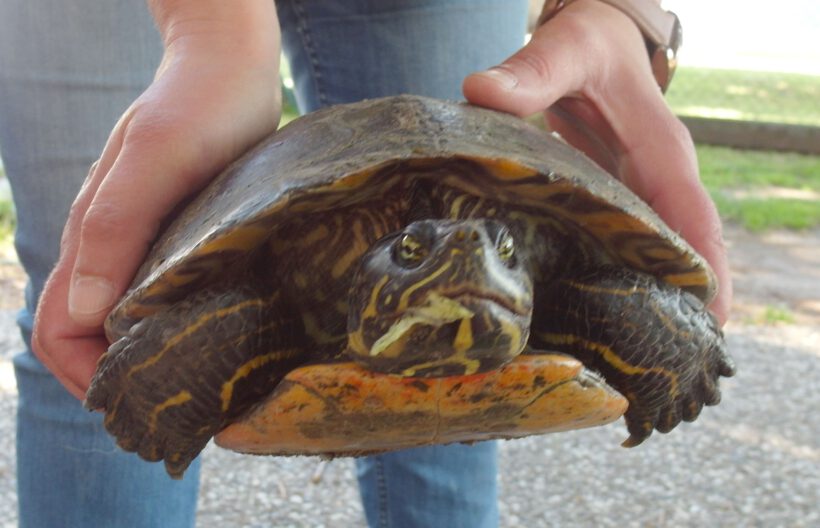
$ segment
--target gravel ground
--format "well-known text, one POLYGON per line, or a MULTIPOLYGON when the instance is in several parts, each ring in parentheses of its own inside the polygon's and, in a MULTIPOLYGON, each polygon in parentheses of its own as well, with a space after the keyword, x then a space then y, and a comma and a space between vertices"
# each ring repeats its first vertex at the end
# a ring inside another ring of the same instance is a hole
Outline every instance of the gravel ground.
MULTIPOLYGON (((715 527, 820 527, 820 260, 820 230, 798 235, 778 232, 756 237, 735 228, 727 232, 735 285, 734 321, 726 328, 729 346, 740 367, 737 377, 723 381, 723 404, 706 409, 695 424, 684 424, 667 436, 657 435, 636 449, 624 450, 618 444, 627 436, 622 421, 600 428, 525 439, 501 443, 501 510, 503 527, 715 527), (796 324, 760 326, 761 316, 769 306, 787 308, 796 324)), ((205 528, 226 526, 343 527, 365 526, 351 460, 341 458, 326 465, 320 481, 313 481, 321 462, 316 458, 282 458, 242 456, 210 446, 205 451, 198 525, 205 528)), ((22 277, 16 264, 0 259, 0 528, 16 526, 14 451, 14 417, 17 395, 9 356, 21 348, 11 306, 19 306, 22 277)))
MULTIPOLYGON (((622 422, 599 428, 501 443, 501 510, 503 527, 593 526, 598 527, 700 527, 704 526, 811 527, 820 525, 820 384, 820 328, 813 326, 754 327, 737 325, 728 327, 729 346, 741 366, 738 376, 723 383, 724 402, 718 407, 707 409, 695 424, 685 424, 667 436, 657 435, 641 447, 627 451, 617 445, 627 435, 622 422)), ((210 446, 205 451, 198 527, 292 526, 297 527, 364 526, 351 460, 341 459, 328 463, 318 483, 313 481, 321 462, 316 458, 265 458, 238 455, 210 446)), ((11 350, 19 349, 11 311, 0 312, 0 489, 0 526, 16 526, 16 497, 14 489, 14 411, 17 396, 8 359, 11 350)))

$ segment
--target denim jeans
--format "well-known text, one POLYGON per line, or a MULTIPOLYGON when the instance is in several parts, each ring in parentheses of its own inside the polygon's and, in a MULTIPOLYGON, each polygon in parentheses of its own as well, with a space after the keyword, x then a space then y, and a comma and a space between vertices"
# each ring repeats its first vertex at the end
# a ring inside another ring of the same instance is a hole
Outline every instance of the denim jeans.
MULTIPOLYGON (((24 342, 29 346, 36 301, 58 254, 60 234, 71 203, 93 161, 97 158, 116 119, 150 82, 163 50, 143 0, 3 0, 0 4, 0 146, 18 212, 17 252, 29 276, 25 306, 18 319, 24 342)), ((502 60, 522 45, 527 0, 278 0, 284 50, 291 63, 300 111, 307 112, 322 106, 397 93, 413 93, 460 100, 463 76, 502 60)), ((150 526, 193 526, 200 464, 194 462, 181 483, 168 479, 161 464, 148 464, 132 454, 121 452, 106 434, 99 415, 85 412, 27 349, 14 358, 19 394, 17 422, 17 468, 20 527, 150 526)), ((497 525, 495 443, 484 443, 471 447, 459 445, 416 449, 358 460, 359 482, 368 522, 373 526, 476 527, 497 525)))

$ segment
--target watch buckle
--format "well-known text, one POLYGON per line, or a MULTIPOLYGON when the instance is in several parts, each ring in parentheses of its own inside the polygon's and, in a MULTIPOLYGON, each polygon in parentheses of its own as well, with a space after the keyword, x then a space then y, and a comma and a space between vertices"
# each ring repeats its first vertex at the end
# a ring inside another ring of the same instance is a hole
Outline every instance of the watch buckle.
POLYGON ((678 50, 682 44, 682 28, 678 17, 670 11, 674 18, 674 22, 668 46, 658 45, 652 54, 651 63, 653 74, 663 93, 667 91, 676 70, 678 62, 677 59, 678 50))

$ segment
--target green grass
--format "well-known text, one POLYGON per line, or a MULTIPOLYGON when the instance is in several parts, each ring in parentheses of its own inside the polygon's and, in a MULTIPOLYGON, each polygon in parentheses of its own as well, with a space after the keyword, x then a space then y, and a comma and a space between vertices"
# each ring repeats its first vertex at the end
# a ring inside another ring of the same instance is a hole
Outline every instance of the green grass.
POLYGON ((820 76, 795 74, 682 67, 676 74, 667 94, 667 99, 677 114, 685 115, 810 125, 820 125, 820 76))
POLYGON ((282 80, 282 113, 280 121, 280 127, 285 125, 299 116, 299 113, 296 104, 295 96, 293 88, 293 81, 289 64, 283 55, 280 65, 280 73, 282 80))
MULTIPOLYGON (((698 152, 702 178, 724 219, 737 222, 754 231, 776 228, 803 229, 820 226, 820 200, 814 198, 820 191, 820 157, 785 153, 734 150, 727 148, 699 146, 698 152), (772 188, 802 191, 804 199, 788 197, 766 196, 766 190, 772 188)), ((678 71, 667 95, 671 107, 680 115, 685 115, 820 126, 820 76, 793 74, 683 67, 678 71)))
POLYGON ((0 245, 10 244, 16 224, 16 217, 14 212, 13 205, 10 201, 0 199, 0 245))
MULTIPOLYGON (((5 192, 0 193, 0 246, 9 245, 12 241, 13 234, 16 224, 16 216, 14 210, 13 203, 5 197, 5 192)), ((5 172, 1 162, 0 165, 0 180, 5 179, 5 172)), ((5 181, 0 181, 0 183, 5 183, 5 181)))
POLYGON ((299 115, 298 110, 292 102, 285 100, 283 100, 282 114, 280 120, 279 128, 285 125, 297 118, 299 115))
POLYGON ((720 191, 710 193, 721 215, 724 220, 740 223, 747 229, 754 232, 759 232, 771 229, 782 228, 797 230, 802 230, 820 226, 820 204, 811 201, 776 198, 757 199, 759 198, 735 199, 726 196, 720 191))
POLYGON ((749 325, 762 325, 795 324, 797 321, 793 312, 787 307, 782 306, 766 305, 762 312, 752 315, 743 318, 743 323, 749 325))
POLYGON ((709 187, 755 187, 776 186, 798 189, 820 191, 820 156, 800 155, 802 154, 761 151, 738 150, 729 148, 698 145, 698 156, 701 167, 701 176, 709 187))
POLYGON ((774 228, 805 229, 820 226, 820 200, 812 198, 820 191, 820 156, 811 156, 787 153, 744 151, 721 147, 697 146, 702 179, 716 204, 721 215, 725 220, 737 222, 752 231, 761 231, 774 228), (773 189, 781 190, 793 190, 802 192, 808 198, 766 197, 766 192, 773 189))
POLYGON ((762 316, 763 321, 768 324, 775 324, 780 323, 791 324, 795 322, 795 316, 788 308, 784 307, 767 305, 762 316))

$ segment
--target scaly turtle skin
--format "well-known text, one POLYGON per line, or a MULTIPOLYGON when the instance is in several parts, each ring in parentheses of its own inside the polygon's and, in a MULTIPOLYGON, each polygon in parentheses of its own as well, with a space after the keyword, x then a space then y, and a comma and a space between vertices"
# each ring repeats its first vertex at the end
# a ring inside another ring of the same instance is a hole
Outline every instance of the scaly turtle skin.
MULTIPOLYGON (((351 361, 402 388, 402 380, 461 379, 469 385, 497 370, 511 373, 528 358, 556 351, 574 356, 627 398, 628 446, 640 443, 655 429, 665 432, 719 401, 718 378, 734 373, 719 326, 704 306, 715 294, 715 280, 706 263, 638 198, 572 148, 513 117, 465 105, 406 95, 323 109, 289 124, 227 169, 174 220, 153 247, 129 291, 108 318, 106 328, 112 346, 101 359, 87 396, 87 407, 106 411, 105 426, 122 447, 150 460, 164 460, 170 474, 179 477, 211 437, 264 400, 288 374, 307 365, 351 361)), ((492 435, 483 434, 485 412, 472 425, 475 439, 518 435, 499 429, 492 435)), ((587 401, 584 412, 595 413, 601 403, 587 401)), ((533 388, 545 378, 537 373, 528 378, 533 388)), ((366 447, 369 451, 396 447, 388 443, 366 447)), ((350 390, 334 395, 336 403, 349 398, 350 390)), ((603 387, 600 377, 592 375, 587 384, 603 387)), ((330 393, 336 382, 312 389, 330 393)))

